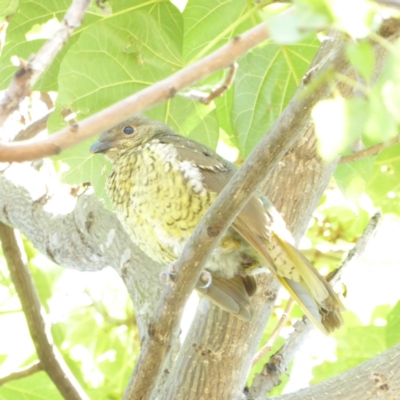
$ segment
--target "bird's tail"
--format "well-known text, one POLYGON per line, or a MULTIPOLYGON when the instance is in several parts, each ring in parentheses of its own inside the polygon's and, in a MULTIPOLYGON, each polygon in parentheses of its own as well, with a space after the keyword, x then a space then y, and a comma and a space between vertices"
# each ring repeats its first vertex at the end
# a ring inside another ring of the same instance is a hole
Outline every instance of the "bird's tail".
POLYGON ((212 279, 211 285, 204 287, 200 282, 196 287, 197 291, 201 293, 221 308, 243 320, 247 321, 251 320, 253 313, 253 309, 250 298, 254 293, 257 287, 257 285, 254 277, 238 275, 231 279, 226 279, 214 277, 212 279))
POLYGON ((297 279, 292 279, 280 267, 276 267, 276 274, 277 278, 290 294, 298 303, 304 312, 323 333, 328 334, 341 327, 344 323, 341 314, 345 309, 343 303, 328 282, 324 279, 310 262, 300 251, 290 244, 276 235, 274 235, 280 246, 280 250, 283 255, 290 263, 295 270, 293 274, 297 279))

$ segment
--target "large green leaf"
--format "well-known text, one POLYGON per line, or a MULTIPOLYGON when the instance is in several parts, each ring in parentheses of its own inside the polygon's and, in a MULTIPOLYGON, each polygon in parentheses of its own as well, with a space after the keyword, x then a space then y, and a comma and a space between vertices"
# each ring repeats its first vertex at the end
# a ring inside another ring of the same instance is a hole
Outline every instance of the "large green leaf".
MULTIPOLYGON (((11 57, 14 56, 27 60, 31 55, 36 53, 44 43, 46 38, 51 37, 52 33, 47 33, 42 30, 43 26, 54 18, 60 22, 71 4, 71 2, 67 0, 39 2, 26 0, 21 1, 17 12, 12 17, 7 31, 6 42, 0 61, 0 88, 5 88, 11 79, 17 68, 11 64, 11 57), (42 34, 28 40, 27 34, 42 32, 42 34)), ((72 35, 66 44, 56 57, 52 64, 35 85, 35 89, 44 91, 57 90, 57 78, 60 64, 62 59, 70 47, 77 39, 82 31, 89 25, 101 17, 93 5, 85 14, 83 26, 74 31, 72 35)))
POLYGON ((13 13, 17 10, 19 2, 19 0, 0 0, 0 17, 8 16, 9 15, 13 13))
POLYGON ((267 132, 293 95, 309 65, 319 45, 316 39, 290 46, 281 46, 271 43, 255 48, 240 60, 239 67, 235 81, 232 113, 234 132, 240 149, 244 156, 248 156, 257 143, 267 132))
MULTIPOLYGON (((167 33, 172 29, 180 31, 182 27, 181 15, 177 9, 168 1, 156 2, 135 2, 136 6, 117 13, 107 18, 92 24, 83 32, 64 58, 60 68, 59 81, 59 92, 56 114, 63 108, 69 108, 84 115, 90 115, 170 75, 182 66, 179 45, 167 33)), ((54 117, 49 122, 52 129, 61 127, 54 125, 54 117)))
POLYGON ((39 39, 27 41, 26 34, 36 25, 41 25, 54 18, 61 20, 70 4, 70 0, 47 0, 46 2, 40 1, 21 0, 17 11, 12 17, 7 29, 6 42, 0 60, 0 89, 6 88, 17 68, 11 64, 11 57, 16 56, 26 60, 41 47, 45 40, 39 39))
POLYGON ((398 302, 393 308, 387 316, 386 337, 386 343, 388 348, 394 346, 400 342, 400 302, 398 302))
POLYGON ((62 400, 63 398, 54 384, 45 372, 40 372, 22 379, 11 381, 0 388, 0 400, 9 400, 13 399, 17 400, 46 400, 50 399, 55 400, 62 400))
POLYGON ((391 212, 400 215, 400 204, 399 200, 400 196, 400 143, 394 146, 381 152, 377 157, 374 166, 371 178, 367 186, 366 192, 371 198, 376 206, 381 208, 383 212, 391 212))
POLYGON ((359 198, 365 190, 368 181, 372 173, 374 162, 374 157, 364 159, 351 163, 338 165, 334 176, 338 186, 348 201, 355 205, 357 205, 359 198))
POLYGON ((190 0, 187 4, 183 13, 184 23, 185 28, 184 37, 183 56, 186 62, 200 59, 206 55, 220 47, 228 41, 234 34, 238 25, 246 21, 253 15, 257 8, 252 11, 248 9, 245 1, 241 0, 190 0))

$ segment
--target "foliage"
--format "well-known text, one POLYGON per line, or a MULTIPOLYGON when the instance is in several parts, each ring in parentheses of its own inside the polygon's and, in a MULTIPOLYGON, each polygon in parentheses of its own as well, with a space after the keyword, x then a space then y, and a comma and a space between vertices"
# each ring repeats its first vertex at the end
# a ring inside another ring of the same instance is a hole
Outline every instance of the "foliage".
MULTIPOLYGON (((398 135, 400 78, 398 65, 400 42, 390 45, 380 39, 390 52, 388 64, 377 81, 372 78, 376 60, 368 37, 377 40, 376 7, 372 2, 358 0, 350 7, 343 2, 308 0, 297 0, 298 14, 284 13, 286 6, 240 0, 189 0, 182 12, 169 0, 114 0, 100 8, 94 3, 86 14, 83 26, 76 30, 53 64, 36 85, 35 91, 57 92, 56 108, 48 123, 50 133, 66 125, 61 112, 69 108, 82 119, 166 77, 209 54, 237 35, 266 20, 273 39, 252 50, 238 61, 238 70, 232 87, 208 106, 204 106, 180 94, 145 113, 165 122, 181 133, 216 149, 220 136, 230 145, 238 147, 242 159, 247 157, 293 97, 320 44, 316 31, 337 27, 352 37, 346 48, 349 60, 359 77, 352 79, 333 74, 327 78, 332 85, 337 81, 356 87, 363 96, 347 100, 337 91, 313 110, 321 155, 329 161, 350 153, 356 143, 368 146, 392 139, 398 135)), ((128 299, 122 295, 121 283, 107 277, 96 282, 96 289, 88 283, 72 290, 73 273, 61 270, 47 261, 25 242, 31 268, 43 305, 54 321, 52 331, 55 342, 87 392, 95 399, 117 399, 121 396, 138 352, 137 336, 128 299), (110 297, 120 300, 113 305, 110 297)), ((332 270, 361 234, 376 206, 399 217, 400 144, 382 152, 377 156, 338 166, 332 184, 314 215, 308 235, 309 246, 317 249, 315 255, 306 253, 318 267, 332 270)), ((0 1, 0 16, 4 18, 12 13, 0 62, 0 89, 6 89, 16 68, 11 61, 13 55, 26 60, 41 47, 70 5, 70 0, 53 0, 37 1, 21 0, 17 1, 0 1)), ((321 362, 313 371, 314 380, 319 381, 358 364, 398 342, 399 306, 392 303, 376 309, 369 322, 361 321, 350 312, 345 315, 346 326, 337 335, 336 362, 321 362), (386 323, 381 326, 373 325, 378 317, 386 323)), ((0 332, 0 372, 5 374, 34 360, 35 355, 18 302, 2 258, 0 262, 0 324, 10 328, 0 332), (14 332, 21 333, 16 342, 14 332)), ((88 156, 89 143, 82 143, 55 158, 56 166, 67 165, 69 169, 62 178, 70 183, 92 182, 99 196, 103 196, 105 169, 101 158, 88 156)), ((25 379, 9 383, 0 389, 0 399, 23 398, 59 398, 58 393, 44 372, 25 379)), ((221 82, 224 73, 220 72, 198 83, 193 89, 209 91, 221 82)), ((264 340, 269 338, 273 325, 267 327, 264 340)), ((293 316, 301 316, 295 309, 293 316)), ((277 322, 276 314, 270 321, 277 322)))

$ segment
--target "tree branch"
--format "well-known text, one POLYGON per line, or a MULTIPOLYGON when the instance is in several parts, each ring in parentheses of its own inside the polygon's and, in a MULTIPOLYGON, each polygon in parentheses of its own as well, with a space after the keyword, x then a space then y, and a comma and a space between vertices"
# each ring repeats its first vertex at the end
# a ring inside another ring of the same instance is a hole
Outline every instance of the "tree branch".
POLYGON ((14 141, 21 141, 33 138, 41 132, 45 130, 47 126, 47 121, 51 114, 51 112, 50 112, 45 115, 32 123, 24 129, 18 132, 18 133, 14 139, 14 141))
POLYGON ((0 162, 24 161, 33 160, 57 154, 95 135, 104 130, 112 127, 124 120, 161 102, 173 97, 178 91, 202 79, 223 68, 229 67, 239 57, 268 38, 267 25, 263 23, 236 37, 232 41, 205 58, 185 68, 165 79, 97 113, 73 126, 69 126, 46 138, 30 140, 22 142, 0 143, 0 162))
POLYGON ((228 72, 222 83, 215 88, 209 93, 205 93, 197 90, 192 90, 188 92, 183 94, 184 97, 194 100, 207 105, 216 98, 222 96, 224 92, 230 88, 235 78, 238 66, 238 65, 235 61, 229 68, 228 72))
POLYGON ((66 13, 59 29, 42 47, 35 56, 26 63, 21 60, 19 68, 2 99, 0 101, 0 127, 11 113, 17 109, 20 103, 30 92, 32 88, 39 78, 51 64, 58 53, 63 47, 74 30, 80 26, 85 12, 87 8, 90 4, 90 0, 73 0, 72 4, 66 13))
POLYGON ((386 142, 379 143, 372 146, 366 149, 356 152, 352 154, 341 157, 340 162, 342 164, 354 162, 366 158, 377 155, 381 151, 394 145, 395 144, 400 142, 400 136, 391 139, 386 142))
POLYGON ((310 387, 293 393, 270 398, 276 400, 298 400, 307 399, 330 400, 358 400, 361 398, 364 400, 393 400, 398 398, 400 391, 400 343, 392 348, 377 356, 347 371, 332 378, 310 387))
POLYGON ((18 294, 31 336, 35 346, 40 362, 42 368, 49 376, 65 399, 77 400, 88 399, 84 391, 67 366, 57 348, 54 344, 51 336, 49 323, 45 319, 45 313, 42 307, 27 265, 22 259, 27 257, 22 254, 13 229, 0 222, 0 238, 5 259, 6 259, 12 281, 18 294))
POLYGON ((157 297, 158 287, 158 276, 161 271, 161 266, 151 260, 134 245, 125 231, 121 226, 115 214, 104 209, 102 202, 96 198, 90 189, 76 197, 68 185, 63 185, 56 179, 52 164, 45 161, 39 172, 27 164, 13 164, 0 173, 0 221, 19 229, 31 242, 34 246, 51 260, 65 268, 70 268, 82 271, 98 271, 110 265, 121 276, 134 303, 140 338, 147 336, 147 324, 153 312, 154 301, 157 297))
POLYGON ((277 340, 284 325, 288 318, 293 307, 295 303, 293 299, 290 297, 284 311, 275 328, 268 340, 265 344, 257 353, 254 358, 252 366, 254 366, 264 358, 272 349, 277 340))
POLYGON ((21 379, 32 375, 36 373, 37 372, 42 371, 42 367, 40 361, 37 361, 26 367, 20 369, 8 375, 1 378, 0 379, 0 386, 4 385, 5 384, 14 380, 21 379))

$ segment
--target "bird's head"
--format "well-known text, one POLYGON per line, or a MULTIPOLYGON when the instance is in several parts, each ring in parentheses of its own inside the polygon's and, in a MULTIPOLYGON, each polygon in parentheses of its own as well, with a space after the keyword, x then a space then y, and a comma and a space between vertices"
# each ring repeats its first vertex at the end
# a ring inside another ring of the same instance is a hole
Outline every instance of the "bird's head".
POLYGON ((106 157, 112 161, 116 159, 128 149, 136 148, 141 145, 151 140, 157 134, 171 130, 168 126, 160 122, 149 119, 143 116, 135 116, 100 134, 99 140, 92 145, 90 149, 90 153, 103 153, 106 157))

